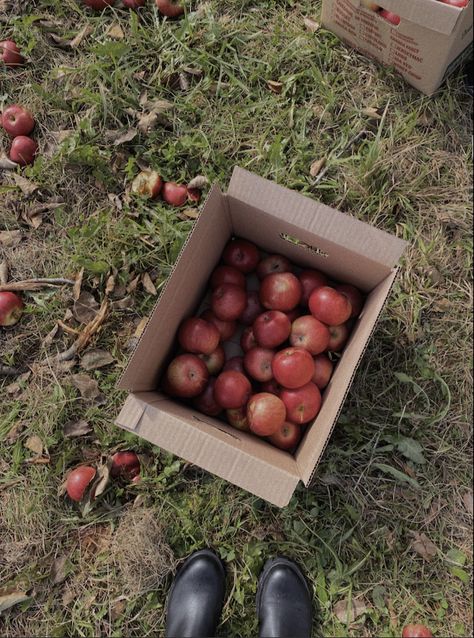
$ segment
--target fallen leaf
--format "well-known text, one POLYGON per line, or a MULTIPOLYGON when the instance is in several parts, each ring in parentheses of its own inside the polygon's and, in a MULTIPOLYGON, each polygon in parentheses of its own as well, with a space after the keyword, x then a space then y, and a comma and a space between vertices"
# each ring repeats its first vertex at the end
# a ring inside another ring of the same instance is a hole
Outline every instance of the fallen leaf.
POLYGON ((67 438, 71 438, 83 436, 91 432, 92 428, 87 421, 83 420, 76 421, 70 421, 64 425, 64 436, 67 438))
POLYGON ((43 454, 43 444, 40 438, 36 435, 32 435, 27 439, 25 443, 25 447, 33 452, 39 456, 43 454))
POLYGON ((469 514, 473 517, 473 492, 470 490, 464 494, 462 498, 464 506, 469 514))
POLYGON ((107 278, 105 290, 105 295, 107 296, 113 293, 115 288, 115 275, 111 275, 107 278))
POLYGON ((116 193, 108 193, 107 196, 110 202, 120 211, 123 209, 123 204, 122 200, 120 196, 115 194, 116 193))
POLYGON ((142 318, 138 324, 136 329, 134 335, 136 338, 140 338, 144 331, 149 319, 147 316, 142 318))
POLYGON ((12 173, 12 177, 18 187, 19 187, 23 194, 27 195, 31 195, 33 193, 39 188, 38 184, 28 179, 17 173, 12 173))
POLYGON ((200 213, 199 209, 195 208, 187 208, 187 209, 180 211, 177 213, 177 217, 178 217, 184 221, 188 219, 196 219, 199 217, 200 213))
POLYGON ((311 18, 305 17, 304 20, 304 24, 306 28, 310 31, 314 33, 315 32, 320 28, 320 24, 311 18))
POLYGON ((206 187, 208 186, 209 182, 208 178, 202 175, 198 175, 192 179, 188 184, 188 188, 191 189, 195 189, 202 190, 206 187))
POLYGON ((46 347, 50 345, 56 336, 59 330, 59 325, 56 323, 49 333, 46 336, 42 341, 43 348, 44 347, 46 347))
POLYGON ((22 235, 20 230, 14 230, 12 231, 0 231, 0 244, 7 248, 14 247, 18 246, 22 239, 22 235))
POLYGON ((73 298, 75 301, 79 300, 81 294, 81 290, 84 272, 84 267, 83 267, 76 276, 75 281, 73 288, 73 298))
POLYGON ((77 592, 73 589, 67 589, 64 593, 62 598, 62 602, 63 606, 67 606, 77 598, 77 592))
POLYGON ((413 540, 411 544, 413 550, 421 556, 424 560, 429 561, 437 555, 438 548, 424 533, 412 532, 413 540))
POLYGON ((67 555, 63 555, 54 559, 51 567, 50 574, 51 581, 55 584, 59 584, 65 581, 68 575, 67 565, 68 557, 67 555))
POLYGON ((89 371, 97 369, 112 364, 115 360, 113 356, 108 352, 102 349, 96 348, 87 351, 82 357, 80 361, 80 364, 82 368, 89 371))
POLYGON ((158 295, 157 294, 157 291, 155 286, 150 276, 146 271, 142 276, 142 284, 145 291, 154 296, 158 295))
POLYGON ((368 107, 361 110, 362 114, 365 115, 371 119, 380 120, 381 120, 383 116, 383 112, 381 113, 379 109, 372 107, 368 107))
POLYGON ((134 304, 134 300, 132 296, 128 295, 122 299, 115 301, 111 303, 111 308, 114 310, 123 310, 131 308, 134 304))
POLYGON ((113 604, 110 613, 110 617, 112 622, 116 621, 123 613, 125 609, 126 605, 126 601, 124 600, 119 600, 113 604))
POLYGON ((41 204, 36 205, 23 211, 21 217, 26 223, 34 228, 38 228, 41 224, 43 220, 43 214, 47 213, 60 207, 64 205, 64 202, 52 201, 54 202, 48 202, 41 204))
POLYGON ((277 94, 281 94, 283 87, 283 83, 276 81, 271 80, 267 80, 267 85, 269 89, 273 92, 277 94))
POLYGON ((141 115, 138 121, 138 128, 143 134, 147 134, 155 127, 158 122, 158 114, 154 112, 151 112, 141 115))
POLYGON ((179 88, 183 91, 188 91, 190 87, 190 83, 189 78, 187 74, 183 72, 180 72, 178 76, 179 88))
POLYGON ((111 38, 117 40, 121 40, 125 38, 125 36, 124 32, 119 24, 115 23, 116 24, 113 24, 107 29, 106 34, 107 35, 111 38))
POLYGON ((4 611, 15 605, 25 601, 29 599, 30 597, 27 591, 21 590, 14 587, 8 587, 0 588, 0 614, 4 611))
POLYGON ((118 146, 127 142, 131 141, 136 137, 138 133, 137 129, 131 128, 126 131, 120 134, 113 142, 114 146, 118 146))
POLYGON ((18 164, 17 164, 9 159, 6 155, 2 153, 0 156, 0 169, 5 170, 13 170, 17 168, 18 164))
POLYGON ((140 280, 140 276, 138 276, 136 277, 130 281, 126 288, 126 292, 130 294, 135 291, 137 287, 140 280))
POLYGON ((363 598, 354 598, 350 600, 348 599, 341 600, 336 603, 333 609, 333 613, 341 623, 348 625, 353 623, 357 618, 365 613, 368 609, 367 605, 363 598))
POLYGON ((90 24, 86 24, 78 33, 69 43, 69 46, 74 49, 79 47, 82 42, 86 37, 92 33, 93 29, 90 24))
POLYGON ((9 267, 7 262, 3 260, 0 264, 0 284, 4 284, 8 283, 9 277, 9 267))
POLYGON ((312 177, 316 177, 320 172, 325 165, 327 161, 325 157, 315 161, 311 164, 310 169, 310 174, 312 177))
POLYGON ((96 316, 99 309, 99 305, 92 294, 83 290, 74 304, 72 312, 75 319, 80 323, 86 324, 92 321, 96 316))
POLYGON ((82 373, 78 373, 71 377, 71 382, 74 387, 79 390, 82 397, 88 399, 94 399, 100 395, 100 391, 98 386, 98 382, 90 377, 90 376, 82 373))
POLYGON ((25 425, 22 421, 17 421, 10 429, 6 438, 6 442, 9 444, 14 443, 18 438, 23 429, 24 429, 25 425))
POLYGON ((107 486, 110 481, 110 469, 111 461, 107 462, 109 463, 104 464, 98 468, 96 475, 97 479, 91 490, 94 498, 101 495, 105 490, 107 486))
POLYGON ((11 395, 18 394, 21 390, 24 383, 31 375, 31 371, 28 371, 17 377, 16 381, 8 385, 6 388, 7 393, 11 395))

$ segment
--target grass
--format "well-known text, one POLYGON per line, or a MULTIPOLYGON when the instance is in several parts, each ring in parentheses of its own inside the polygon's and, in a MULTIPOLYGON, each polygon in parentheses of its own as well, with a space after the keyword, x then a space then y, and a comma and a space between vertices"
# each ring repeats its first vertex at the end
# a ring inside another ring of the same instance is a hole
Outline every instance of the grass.
POLYGON ((0 71, 1 102, 23 102, 37 114, 41 158, 22 174, 40 187, 26 198, 6 172, 0 175, 0 230, 22 229, 20 246, 0 249, 10 265, 12 280, 35 276, 70 276, 85 267, 84 288, 101 300, 109 273, 114 272, 118 289, 148 271, 158 286, 166 278, 192 223, 161 204, 132 200, 124 193, 140 162, 154 166, 167 179, 188 180, 200 173, 225 187, 235 163, 326 203, 410 241, 400 278, 359 371, 311 490, 299 487, 288 508, 280 510, 112 426, 124 396, 113 388, 130 355, 130 341, 141 318, 150 312, 155 300, 138 285, 123 308, 115 307, 93 344, 114 354, 116 365, 92 372, 107 400, 104 406, 82 400, 71 383, 72 370, 54 367, 53 355, 71 344, 71 337, 60 333, 51 343, 44 339, 73 303, 70 289, 28 294, 28 311, 18 327, 0 333, 0 359, 4 364, 30 367, 31 373, 17 388, 8 387, 15 379, 0 379, 0 585, 15 584, 29 591, 31 597, 0 616, 2 635, 106 636, 161 634, 170 575, 148 592, 128 589, 113 550, 121 522, 133 503, 157 513, 166 543, 178 560, 202 546, 213 545, 227 562, 229 592, 219 636, 256 635, 254 604, 257 576, 267 557, 281 552, 301 562, 312 584, 322 633, 327 636, 400 636, 402 626, 413 620, 427 623, 438 636, 471 636, 471 518, 463 501, 471 486, 471 316, 472 289, 470 100, 465 96, 461 76, 452 76, 433 98, 423 97, 394 74, 350 50, 322 28, 315 35, 304 28, 303 17, 319 18, 318 2, 196 2, 198 10, 179 22, 162 21, 151 7, 137 15, 116 8, 94 16, 74 0, 37 0, 26 4, 14 1, 1 28, 27 51, 31 62, 23 71, 0 71), (111 487, 85 516, 57 492, 68 469, 87 458, 93 461, 118 448, 134 448, 147 460, 140 485, 111 487), (145 90, 148 100, 165 99, 175 104, 165 123, 121 146, 111 145, 109 132, 134 128, 145 90), (37 230, 25 224, 20 213, 55 198, 64 204, 44 215, 37 230), (336 615, 338 601, 362 599, 366 611, 347 627, 336 615), (66 440, 63 425, 72 420, 85 418, 94 429, 89 436, 66 440), (33 433, 41 439, 50 461, 42 466, 28 463, 33 453, 24 445, 33 433), (87 23, 92 30, 75 51, 52 44, 51 33, 71 40, 87 23), (414 534, 425 534, 438 548, 430 561, 413 550, 414 534), (329 170, 317 185, 308 174, 311 162, 327 157, 329 170), (184 91, 177 80, 186 69, 197 69, 184 91), (63 579, 50 576, 57 558, 64 560, 63 579), (113 39, 107 35, 110 25, 119 24, 125 38, 113 39), (268 90, 267 79, 283 83, 280 95, 268 90), (341 154, 342 148, 360 132, 360 142, 341 154), (384 117, 374 119, 367 110, 376 108, 384 117), (18 425, 16 438, 7 436, 18 425))

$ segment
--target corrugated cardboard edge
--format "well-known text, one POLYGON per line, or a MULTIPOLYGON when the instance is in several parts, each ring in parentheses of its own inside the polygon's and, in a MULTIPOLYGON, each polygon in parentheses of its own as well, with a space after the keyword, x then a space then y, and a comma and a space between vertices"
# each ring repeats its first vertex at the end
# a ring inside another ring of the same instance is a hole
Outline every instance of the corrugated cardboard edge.
POLYGON ((380 318, 385 310, 388 300, 392 292, 394 286, 398 278, 401 269, 399 267, 394 270, 392 277, 393 279, 383 304, 377 316, 374 324, 353 371, 345 392, 343 396, 332 426, 326 439, 325 443, 315 461, 314 467, 307 479, 302 476, 303 482, 307 488, 313 483, 320 460, 329 444, 333 431, 337 424, 340 415, 342 411, 347 397, 361 362, 367 350, 368 346, 371 341, 380 319, 380 318))

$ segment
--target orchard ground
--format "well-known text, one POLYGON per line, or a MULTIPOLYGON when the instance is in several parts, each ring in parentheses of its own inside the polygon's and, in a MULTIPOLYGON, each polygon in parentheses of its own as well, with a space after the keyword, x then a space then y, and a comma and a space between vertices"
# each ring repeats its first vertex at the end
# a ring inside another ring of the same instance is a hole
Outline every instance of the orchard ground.
POLYGON ((471 101, 465 93, 461 76, 456 74, 431 98, 423 97, 391 72, 355 53, 318 26, 320 2, 225 0, 193 3, 194 12, 174 23, 162 20, 151 5, 138 14, 116 8, 94 15, 75 0, 0 1, 1 36, 14 38, 31 61, 25 69, 0 70, 2 104, 20 102, 35 112, 41 153, 34 166, 21 171, 27 183, 4 171, 0 177, 0 231, 9 231, 0 248, 14 281, 34 277, 73 277, 84 267, 83 289, 101 303, 110 274, 115 273, 114 305, 89 346, 110 352, 114 363, 87 372, 78 358, 58 366, 54 356, 71 345, 76 337, 62 329, 48 337, 58 320, 80 329, 68 316, 74 302, 71 286, 26 294, 27 312, 19 325, 0 334, 0 361, 30 374, 0 379, 0 584, 28 597, 0 615, 0 632, 7 636, 143 635, 163 629, 165 597, 176 563, 195 549, 211 545, 228 564, 228 595, 219 636, 256 636, 255 595, 258 574, 267 557, 280 553, 300 562, 312 585, 324 636, 398 636, 407 622, 424 622, 439 636, 471 636, 471 321, 471 101), (126 190, 141 164, 155 167, 165 179, 186 182, 200 173, 225 187, 236 163, 410 241, 401 275, 359 371, 311 490, 299 487, 288 508, 280 510, 117 429, 112 423, 125 396, 113 388, 130 355, 137 328, 156 300, 145 272, 160 291, 198 210, 182 214, 166 205, 129 197, 126 190), (85 513, 58 492, 65 474, 75 465, 127 447, 140 452, 145 460, 141 484, 126 487, 113 482, 85 513), (85 400, 71 382, 78 372, 96 381, 101 395, 85 400), (79 437, 65 437, 65 424, 85 420, 91 431, 79 437), (147 134, 138 129, 139 117, 160 110, 147 134), (310 166, 325 160, 327 170, 318 182, 310 173, 310 166))

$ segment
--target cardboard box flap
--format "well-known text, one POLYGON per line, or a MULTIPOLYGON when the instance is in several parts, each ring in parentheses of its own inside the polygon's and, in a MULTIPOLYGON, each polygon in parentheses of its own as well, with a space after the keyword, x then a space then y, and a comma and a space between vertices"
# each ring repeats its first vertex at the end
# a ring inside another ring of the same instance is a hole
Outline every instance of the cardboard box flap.
POLYGON ((302 480, 307 487, 311 481, 320 459, 328 443, 357 370, 395 280, 399 270, 394 270, 369 296, 349 342, 344 351, 344 357, 336 368, 328 386, 325 391, 325 397, 331 389, 331 401, 324 401, 316 420, 308 430, 306 435, 295 456, 302 480))
POLYGON ((271 446, 266 442, 243 432, 234 429, 222 422, 205 416, 158 393, 135 393, 129 396, 116 422, 121 427, 135 433, 158 446, 280 507, 287 505, 300 479, 296 462, 292 456, 271 446))
MULTIPOLYGON (((318 202, 253 174, 236 166, 233 173, 227 194, 233 198, 263 211, 279 219, 285 224, 297 226, 326 240, 329 244, 338 245, 345 249, 382 265, 391 270, 398 263, 407 243, 396 237, 318 202)), ((273 221, 272 231, 276 229, 277 221, 273 221)), ((318 251, 317 246, 312 249, 318 251)))

